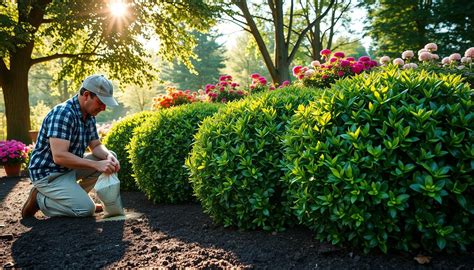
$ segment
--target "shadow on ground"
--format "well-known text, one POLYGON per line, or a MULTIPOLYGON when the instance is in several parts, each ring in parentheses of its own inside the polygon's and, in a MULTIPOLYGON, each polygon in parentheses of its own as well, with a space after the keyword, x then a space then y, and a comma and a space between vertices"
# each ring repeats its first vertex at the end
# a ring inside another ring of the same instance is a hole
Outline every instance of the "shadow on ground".
POLYGON ((15 261, 15 266, 23 268, 45 268, 54 269, 77 268, 100 268, 121 259, 128 245, 129 244, 122 239, 124 223, 123 221, 108 222, 97 223, 94 218, 52 218, 41 220, 32 218, 21 221, 24 225, 31 228, 31 230, 22 234, 13 244, 12 249, 12 255, 15 261))

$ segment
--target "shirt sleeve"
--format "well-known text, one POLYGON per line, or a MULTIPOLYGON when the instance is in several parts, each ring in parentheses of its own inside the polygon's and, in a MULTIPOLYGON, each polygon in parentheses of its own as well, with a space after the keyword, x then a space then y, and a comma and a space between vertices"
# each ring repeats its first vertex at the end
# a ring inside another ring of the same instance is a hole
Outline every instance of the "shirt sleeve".
POLYGON ((57 111, 53 112, 49 119, 47 137, 57 138, 72 141, 72 132, 74 128, 74 121, 71 112, 66 110, 62 108, 57 108, 57 111))

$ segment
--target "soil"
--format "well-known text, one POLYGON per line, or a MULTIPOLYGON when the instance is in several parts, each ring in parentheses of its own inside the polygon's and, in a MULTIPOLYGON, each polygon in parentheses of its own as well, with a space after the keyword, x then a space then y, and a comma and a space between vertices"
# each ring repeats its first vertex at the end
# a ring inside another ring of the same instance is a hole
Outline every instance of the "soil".
POLYGON ((311 231, 301 227, 289 229, 285 232, 273 233, 261 231, 240 231, 234 228, 226 228, 214 224, 198 204, 170 205, 155 205, 150 202, 140 192, 122 192, 122 200, 127 213, 138 212, 140 216, 117 221, 100 222, 100 214, 90 218, 48 218, 39 213, 33 218, 21 220, 20 209, 27 197, 31 186, 29 179, 25 177, 14 178, 0 177, 0 268, 42 268, 46 269, 83 268, 137 268, 150 267, 208 269, 236 268, 249 269, 255 268, 260 269, 474 269, 474 250, 465 255, 431 254, 422 254, 432 257, 428 264, 421 265, 413 259, 417 254, 404 254, 398 253, 365 255, 360 251, 336 247, 314 240, 311 231))

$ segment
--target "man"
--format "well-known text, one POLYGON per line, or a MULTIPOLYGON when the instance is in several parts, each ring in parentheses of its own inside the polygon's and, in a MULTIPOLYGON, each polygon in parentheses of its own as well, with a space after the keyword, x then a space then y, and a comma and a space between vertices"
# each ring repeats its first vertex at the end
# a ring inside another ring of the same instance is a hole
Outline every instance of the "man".
POLYGON ((101 210, 99 205, 95 205, 88 193, 94 186, 100 173, 110 174, 116 172, 120 169, 120 165, 114 153, 110 151, 100 142, 96 126, 95 116, 107 107, 119 105, 113 97, 113 87, 111 82, 102 75, 91 75, 84 80, 78 94, 65 102, 54 107, 46 116, 39 131, 36 147, 33 151, 29 165, 30 176, 33 186, 29 196, 22 209, 22 218, 33 216, 39 209, 47 216, 66 216, 77 217, 92 216, 96 210, 101 210), (91 150, 91 154, 83 155, 88 146, 91 150))

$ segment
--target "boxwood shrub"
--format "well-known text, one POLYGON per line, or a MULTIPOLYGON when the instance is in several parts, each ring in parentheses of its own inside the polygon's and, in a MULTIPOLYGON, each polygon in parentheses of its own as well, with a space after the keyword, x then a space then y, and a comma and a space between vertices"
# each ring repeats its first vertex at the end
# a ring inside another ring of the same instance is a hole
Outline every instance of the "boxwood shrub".
POLYGON ((283 175, 280 166, 282 155, 281 135, 284 133, 286 124, 299 104, 307 103, 321 93, 321 91, 290 87, 248 97, 241 101, 229 104, 211 118, 206 119, 195 136, 195 142, 190 157, 186 160, 186 165, 190 172, 190 179, 196 196, 203 206, 203 210, 211 216, 215 222, 229 226, 236 226, 243 229, 251 229, 262 228, 266 230, 280 230, 284 228, 291 212, 287 205, 280 179, 283 175))
POLYGON ((191 145, 193 140, 193 136, 197 131, 199 123, 205 118, 215 113, 222 104, 198 103, 194 103, 161 110, 154 116, 138 128, 135 129, 134 136, 131 142, 131 148, 129 152, 138 187, 151 200, 156 203, 179 203, 191 200, 192 196, 192 190, 188 180, 187 173, 184 167, 185 159, 191 149, 191 145))
POLYGON ((138 190, 135 181, 131 164, 129 160, 128 153, 127 151, 133 134, 133 129, 141 124, 153 115, 153 112, 146 111, 144 112, 140 112, 126 117, 113 125, 104 138, 103 142, 107 148, 115 152, 116 153, 121 166, 118 176, 121 182, 121 190, 134 191, 138 190))
POLYGON ((450 252, 466 249, 474 240, 474 93, 457 75, 441 75, 410 70, 397 71, 392 69, 344 80, 335 84, 336 94, 300 108, 291 121, 290 127, 285 138, 285 180, 289 186, 289 195, 293 198, 296 217, 315 231, 317 239, 364 248, 365 253, 377 247, 384 252, 391 248, 409 251, 422 250, 435 251, 446 250, 450 252))

